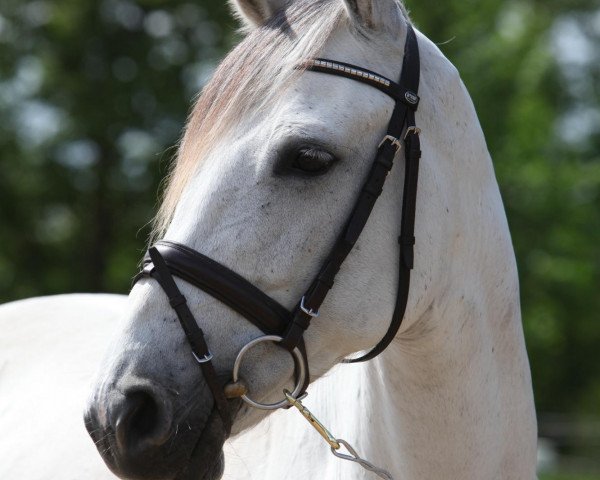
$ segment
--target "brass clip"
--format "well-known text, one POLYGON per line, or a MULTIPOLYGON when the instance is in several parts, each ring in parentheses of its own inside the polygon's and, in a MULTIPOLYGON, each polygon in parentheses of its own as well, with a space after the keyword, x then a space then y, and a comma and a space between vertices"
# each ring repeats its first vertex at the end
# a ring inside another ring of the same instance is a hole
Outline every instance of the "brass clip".
POLYGON ((329 444, 332 449, 336 450, 340 449, 341 445, 337 440, 318 419, 316 419, 312 413, 302 404, 300 400, 293 397, 288 390, 284 390, 283 392, 287 400, 290 404, 298 409, 303 416, 324 439, 329 444))

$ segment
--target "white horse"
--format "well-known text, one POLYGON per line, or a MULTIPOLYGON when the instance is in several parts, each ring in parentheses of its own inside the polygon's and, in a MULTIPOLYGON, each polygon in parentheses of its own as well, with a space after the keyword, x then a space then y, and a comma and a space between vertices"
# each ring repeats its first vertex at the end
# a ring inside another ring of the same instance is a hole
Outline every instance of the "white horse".
MULTIPOLYGON (((373 347, 387 330, 396 294, 402 168, 394 169, 358 243, 343 266, 335 286, 305 338, 313 382, 306 402, 338 436, 348 439, 362 456, 402 479, 535 479, 536 427, 530 375, 521 326, 517 274, 509 232, 492 166, 473 106, 456 71, 431 42, 420 34, 421 78, 418 124, 423 129, 416 230, 416 257, 406 317, 394 342, 381 356, 366 364, 335 367, 346 355, 373 347)), ((159 230, 166 238, 184 243, 235 270, 284 305, 292 307, 322 261, 348 213, 387 124, 394 102, 373 88, 347 79, 296 70, 295 66, 306 58, 321 56, 359 65, 394 79, 399 77, 408 20, 404 10, 395 0, 335 0, 313 1, 239 0, 235 4, 250 33, 222 64, 192 114, 159 216, 159 230), (316 168, 321 176, 298 176, 316 168)), ((213 412, 213 401, 165 295, 154 280, 143 280, 132 290, 121 330, 104 361, 88 409, 88 422, 105 460, 118 475, 140 478, 219 479, 223 433, 213 412)), ((226 478, 349 479, 372 478, 357 465, 335 459, 295 411, 278 411, 265 422, 265 412, 242 406, 234 417, 233 434, 238 437, 226 445, 226 478)), ((177 280, 196 318, 206 333, 218 372, 227 375, 241 346, 262 334, 258 329, 207 294, 177 280)), ((251 351, 241 371, 250 382, 252 396, 265 401, 280 400, 282 387, 294 376, 290 360, 284 350, 271 346, 251 351)))

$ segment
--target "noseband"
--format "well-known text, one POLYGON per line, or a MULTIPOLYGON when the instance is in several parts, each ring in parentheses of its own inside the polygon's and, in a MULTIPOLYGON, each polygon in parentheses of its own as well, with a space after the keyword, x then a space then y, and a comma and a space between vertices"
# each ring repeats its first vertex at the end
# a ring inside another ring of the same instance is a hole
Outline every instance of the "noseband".
MULTIPOLYGON (((319 310, 329 291, 342 264, 360 236, 377 200, 380 195, 396 154, 404 144, 405 172, 401 218, 399 282, 394 313, 386 334, 369 352, 358 358, 345 360, 345 363, 365 362, 380 354, 393 340, 399 328, 406 309, 415 244, 414 231, 416 196, 420 154, 419 130, 415 125, 415 114, 419 101, 418 93, 420 68, 418 43, 412 26, 408 25, 408 29, 400 82, 396 83, 374 72, 349 64, 320 58, 305 61, 297 68, 306 70, 340 76, 367 84, 378 89, 395 100, 395 106, 385 135, 378 147, 373 163, 349 217, 322 267, 305 293, 293 308, 289 310, 233 271, 185 245, 165 240, 158 241, 148 252, 143 261, 143 269, 135 278, 151 277, 157 280, 169 299, 170 304, 175 311, 212 394, 227 431, 231 429, 231 415, 223 389, 211 360, 212 356, 203 334, 173 278, 177 277, 206 292, 243 316, 267 335, 254 340, 244 347, 238 356, 233 374, 236 381, 241 358, 248 348, 261 341, 273 341, 293 354, 296 370, 296 387, 291 396, 295 398, 304 393, 310 382, 308 363, 303 335, 313 319, 319 315, 319 310)), ((263 404, 253 401, 245 395, 241 397, 255 407, 268 409, 279 408, 288 404, 286 400, 273 404, 263 404)))

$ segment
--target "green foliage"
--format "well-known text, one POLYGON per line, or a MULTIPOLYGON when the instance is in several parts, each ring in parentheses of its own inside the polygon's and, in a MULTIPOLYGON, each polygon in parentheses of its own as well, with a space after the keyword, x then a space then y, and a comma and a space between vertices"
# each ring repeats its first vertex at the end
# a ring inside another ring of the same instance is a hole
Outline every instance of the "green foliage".
MULTIPOLYGON (((169 0, 2 0, 0 18, 0 301, 70 291, 125 291, 143 250, 158 187, 194 96, 221 55, 233 42, 235 25, 222 2, 169 0)), ((407 2, 417 24, 457 66, 473 97, 495 164, 512 230, 521 274, 523 315, 539 410, 596 413, 600 404, 600 363, 595 351, 600 342, 600 294, 600 167, 599 58, 600 14, 594 0, 557 0, 550 2, 530 0, 445 1, 407 2)))
POLYGON ((193 2, 108 0, 4 1, 0 11, 0 121, 0 202, 2 206, 0 214, 0 300, 71 291, 126 291, 145 243, 148 230, 144 225, 152 216, 159 179, 164 173, 160 160, 170 158, 173 145, 177 142, 190 102, 231 37, 234 26, 223 3, 210 2, 200 5, 193 2))

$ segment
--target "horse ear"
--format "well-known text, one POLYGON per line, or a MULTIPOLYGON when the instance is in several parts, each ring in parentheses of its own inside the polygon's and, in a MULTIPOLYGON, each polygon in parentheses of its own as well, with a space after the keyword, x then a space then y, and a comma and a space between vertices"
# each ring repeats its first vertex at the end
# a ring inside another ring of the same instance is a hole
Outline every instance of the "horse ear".
POLYGON ((400 1, 396 0, 342 0, 351 19, 357 23, 361 28, 374 31, 384 31, 396 33, 401 30, 403 15, 405 11, 400 1))
POLYGON ((262 25, 268 20, 277 12, 284 9, 292 0, 229 0, 229 3, 233 10, 235 16, 239 18, 244 24, 246 28, 250 29, 258 27, 262 25))

